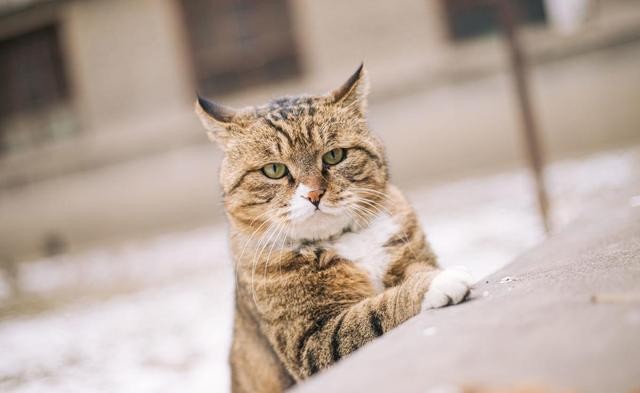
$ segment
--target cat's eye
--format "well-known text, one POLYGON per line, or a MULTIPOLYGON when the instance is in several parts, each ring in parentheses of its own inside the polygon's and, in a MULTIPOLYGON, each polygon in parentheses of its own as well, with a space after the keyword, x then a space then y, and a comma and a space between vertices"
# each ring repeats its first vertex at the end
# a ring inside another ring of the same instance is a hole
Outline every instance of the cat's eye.
POLYGON ((288 172, 287 168, 284 164, 278 163, 270 163, 261 168, 264 175, 272 179, 279 179, 285 176, 288 172))
POLYGON ((344 159, 345 155, 345 150, 341 148, 336 148, 326 153, 322 156, 322 160, 324 164, 331 165, 335 165, 342 161, 344 159))

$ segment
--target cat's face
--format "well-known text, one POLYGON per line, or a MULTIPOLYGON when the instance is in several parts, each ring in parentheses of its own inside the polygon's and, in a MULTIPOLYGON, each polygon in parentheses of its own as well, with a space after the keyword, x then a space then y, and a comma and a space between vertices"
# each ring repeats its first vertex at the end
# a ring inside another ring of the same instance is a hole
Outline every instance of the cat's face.
POLYGON ((379 141, 369 132, 364 115, 366 95, 366 77, 362 66, 342 87, 325 96, 288 98, 277 100, 265 106, 238 111, 230 110, 200 98, 196 108, 212 139, 218 141, 225 152, 220 175, 226 211, 232 223, 237 229, 249 234, 255 232, 273 240, 288 237, 294 239, 324 239, 366 224, 371 217, 383 210, 380 203, 383 198, 388 175, 383 149, 379 141))

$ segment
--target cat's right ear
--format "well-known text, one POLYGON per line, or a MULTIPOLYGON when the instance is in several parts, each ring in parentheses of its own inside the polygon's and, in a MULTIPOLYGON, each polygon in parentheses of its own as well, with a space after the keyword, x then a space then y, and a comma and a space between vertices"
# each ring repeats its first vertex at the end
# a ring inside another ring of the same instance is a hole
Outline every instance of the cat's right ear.
POLYGON ((367 104, 367 98, 369 87, 367 73, 363 63, 361 63, 357 70, 354 72, 344 84, 330 93, 330 96, 334 104, 342 107, 350 109, 360 116, 364 116, 367 104))
POLYGON ((216 103, 205 98, 197 94, 197 99, 195 105, 195 111, 206 130, 210 140, 216 142, 223 148, 226 146, 233 133, 239 126, 237 123, 238 113, 236 110, 216 103))

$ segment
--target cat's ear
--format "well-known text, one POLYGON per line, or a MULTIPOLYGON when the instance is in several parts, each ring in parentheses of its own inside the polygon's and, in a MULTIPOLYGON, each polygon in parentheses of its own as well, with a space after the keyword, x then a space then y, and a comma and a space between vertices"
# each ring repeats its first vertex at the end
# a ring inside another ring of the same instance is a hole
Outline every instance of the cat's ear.
POLYGON ((233 136, 233 134, 238 132, 241 127, 241 119, 240 112, 234 109, 218 104, 197 94, 197 99, 195 105, 195 111, 206 130, 210 140, 215 142, 224 148, 233 136))
POLYGON ((364 63, 361 63, 357 70, 354 72, 344 84, 330 93, 333 103, 340 106, 354 110, 357 114, 364 115, 366 110, 369 85, 366 69, 364 67, 364 63))

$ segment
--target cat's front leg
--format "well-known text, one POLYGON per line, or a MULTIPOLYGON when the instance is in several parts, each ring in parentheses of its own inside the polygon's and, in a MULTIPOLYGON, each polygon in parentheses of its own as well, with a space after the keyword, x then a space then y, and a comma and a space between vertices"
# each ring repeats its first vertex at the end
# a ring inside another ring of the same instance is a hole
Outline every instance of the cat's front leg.
POLYGON ((423 298, 422 305, 422 310, 437 308, 460 303, 466 298, 470 291, 471 286, 473 282, 473 278, 466 268, 460 267, 456 267, 440 271, 433 279, 430 284, 428 289, 423 298))
MULTIPOLYGON (((342 289, 331 288, 331 284, 345 282, 349 277, 333 277, 328 286, 308 297, 306 293, 299 292, 299 297, 281 290, 272 300, 278 299, 287 317, 264 319, 264 325, 275 350, 279 352, 293 378, 299 381, 334 363, 379 336, 394 328, 420 312, 423 298, 426 292, 434 272, 418 271, 409 277, 400 285, 390 288, 374 296, 358 295, 352 297, 351 291, 344 291, 349 287, 341 285, 342 289), (305 310, 292 307, 292 300, 308 306, 313 305, 305 310)), ((289 287, 289 291, 306 285, 304 278, 297 285, 289 287)))

